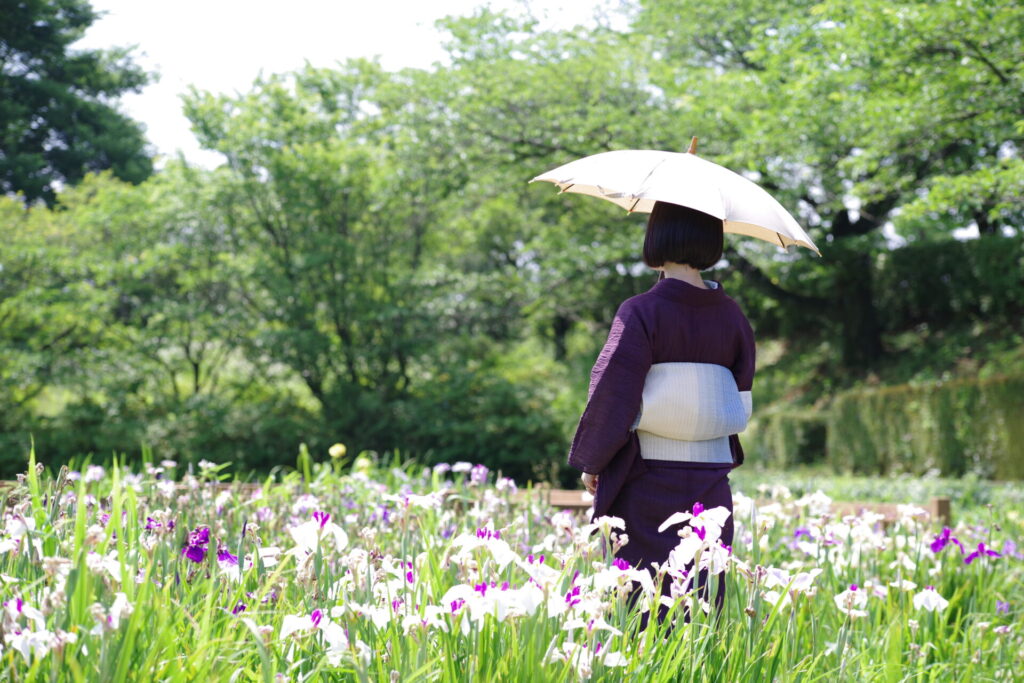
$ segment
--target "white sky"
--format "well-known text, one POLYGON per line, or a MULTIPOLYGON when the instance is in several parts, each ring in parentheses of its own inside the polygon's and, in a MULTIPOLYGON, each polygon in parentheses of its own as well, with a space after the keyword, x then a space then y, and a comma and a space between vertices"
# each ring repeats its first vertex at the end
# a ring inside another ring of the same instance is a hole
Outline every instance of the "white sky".
MULTIPOLYGON (((487 0, 176 0, 91 0, 93 8, 105 13, 72 48, 102 48, 137 45, 133 60, 146 70, 160 72, 160 79, 138 94, 128 93, 121 97, 123 111, 146 126, 147 136, 159 155, 174 155, 179 148, 189 161, 208 167, 218 166, 223 157, 200 149, 181 110, 179 95, 191 84, 211 92, 246 92, 262 68, 264 75, 300 69, 307 58, 314 66, 331 66, 350 57, 379 57, 384 68, 429 67, 444 58, 441 33, 434 28, 434 21, 447 15, 467 15, 487 0)), ((567 27, 589 22, 597 8, 610 3, 591 0, 536 0, 529 5, 552 26, 567 27)), ((492 0, 491 5, 499 9, 523 7, 521 0, 492 0)), ((156 166, 161 167, 164 161, 158 155, 156 166)))

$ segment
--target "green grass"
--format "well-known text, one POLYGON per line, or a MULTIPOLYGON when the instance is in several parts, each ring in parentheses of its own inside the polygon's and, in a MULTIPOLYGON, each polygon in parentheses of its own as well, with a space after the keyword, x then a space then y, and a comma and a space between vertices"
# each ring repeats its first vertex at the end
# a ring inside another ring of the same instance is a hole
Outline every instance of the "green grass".
POLYGON ((580 533, 581 515, 570 521, 532 496, 514 504, 509 490, 395 461, 375 464, 361 456, 350 471, 336 463, 300 463, 299 471, 277 471, 256 490, 214 486, 227 470, 212 467, 191 475, 145 461, 138 472, 112 466, 97 481, 70 481, 65 473, 30 475, 6 496, 3 542, 20 539, 0 555, 0 591, 5 607, 0 680, 149 681, 401 680, 406 681, 574 680, 713 681, 828 681, 1011 680, 1023 662, 1018 620, 1024 604, 1024 568, 1007 541, 1024 545, 1018 490, 976 481, 918 480, 881 483, 815 472, 763 473, 741 467, 733 476, 735 490, 755 497, 758 485, 773 486, 778 505, 750 509, 739 499, 724 611, 705 615, 689 594, 674 602, 673 616, 688 606, 695 619, 638 630, 640 614, 626 605, 622 574, 601 551, 602 537, 580 533), (940 529, 908 518, 887 529, 866 518, 834 520, 797 499, 818 489, 840 500, 910 497, 957 489, 954 533, 970 551, 982 542, 1007 554, 967 563, 952 544, 936 554, 928 547, 940 529), (301 549, 296 536, 317 510, 326 511, 347 535, 347 544, 321 537, 312 553, 301 549), (770 590, 785 595, 795 584, 769 586, 769 568, 790 573, 821 569, 810 590, 792 594, 793 604, 772 603, 770 590), (209 528, 209 551, 199 564, 182 556, 190 530, 209 528), (849 617, 833 600, 855 583, 866 598, 863 617, 849 617), (497 540, 459 552, 459 544, 475 540, 480 527, 497 530, 515 558, 503 564, 497 540), (217 561, 217 548, 257 560, 234 579, 217 561), (941 612, 922 611, 912 600, 928 584, 949 603, 941 612), (46 645, 26 658, 15 646, 31 632, 46 645), (587 660, 600 642, 602 653, 621 653, 621 666, 587 660), (449 590, 464 591, 468 602, 453 610, 449 590), (535 608, 508 601, 511 594, 538 598, 535 608), (257 561, 272 546, 280 549, 278 564, 257 561), (294 635, 280 638, 289 619, 306 626, 294 635), (580 604, 567 608, 566 593, 578 585, 580 604), (914 591, 887 587, 898 578, 916 583, 914 591), (599 617, 616 631, 585 626, 599 617), (437 493, 436 503, 413 497, 437 493), (147 530, 147 517, 165 525, 147 530), (346 641, 330 649, 340 631, 346 641), (43 629, 32 618, 38 608, 43 629))

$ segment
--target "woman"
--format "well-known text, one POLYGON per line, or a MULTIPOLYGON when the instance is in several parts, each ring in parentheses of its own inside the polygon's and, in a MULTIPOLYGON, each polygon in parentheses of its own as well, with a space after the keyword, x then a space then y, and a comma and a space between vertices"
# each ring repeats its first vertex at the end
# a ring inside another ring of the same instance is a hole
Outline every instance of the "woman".
MULTIPOLYGON (((616 313, 608 339, 592 370, 588 399, 573 440, 568 459, 570 465, 582 471, 584 484, 595 495, 594 516, 611 515, 624 519, 629 542, 616 553, 635 567, 651 568, 651 562, 664 562, 679 541, 677 525, 659 533, 658 526, 673 513, 690 509, 699 501, 706 509, 721 505, 732 511, 732 496, 727 474, 744 460, 737 434, 726 434, 712 454, 687 459, 686 450, 667 456, 654 447, 642 452, 640 435, 634 430, 641 412, 645 383, 653 365, 673 363, 711 364, 729 370, 748 407, 755 367, 754 334, 744 314, 719 283, 701 279, 700 272, 720 261, 723 245, 723 221, 697 210, 658 201, 649 218, 643 253, 645 264, 662 272, 661 279, 648 291, 624 301, 616 313)), ((731 514, 722 532, 722 544, 731 545, 734 531, 731 514)), ((724 581, 720 582, 719 601, 724 597, 724 581)))

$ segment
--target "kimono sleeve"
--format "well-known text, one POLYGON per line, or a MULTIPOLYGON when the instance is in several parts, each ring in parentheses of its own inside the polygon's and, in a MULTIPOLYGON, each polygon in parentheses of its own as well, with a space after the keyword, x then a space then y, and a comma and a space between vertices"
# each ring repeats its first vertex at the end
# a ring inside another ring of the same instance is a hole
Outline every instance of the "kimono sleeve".
POLYGON ((735 379, 746 413, 749 421, 752 411, 752 387, 756 366, 756 349, 753 331, 746 317, 740 314, 740 332, 735 361, 730 369, 735 379))
POLYGON ((652 362, 652 353, 649 335, 643 321, 628 300, 620 306, 615 316, 606 342, 592 370, 587 403, 574 436, 568 458, 569 466, 593 474, 600 474, 630 437, 630 430, 641 407, 644 383, 652 362))

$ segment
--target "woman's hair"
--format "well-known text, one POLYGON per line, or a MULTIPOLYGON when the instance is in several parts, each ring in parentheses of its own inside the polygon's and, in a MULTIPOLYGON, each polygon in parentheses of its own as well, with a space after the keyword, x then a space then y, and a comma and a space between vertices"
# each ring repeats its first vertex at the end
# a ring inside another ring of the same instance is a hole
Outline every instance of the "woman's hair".
POLYGON ((648 220, 643 252, 644 263, 653 268, 664 266, 666 262, 687 264, 698 270, 704 270, 711 267, 721 259, 723 248, 723 220, 698 210, 671 203, 659 201, 655 204, 648 220))

